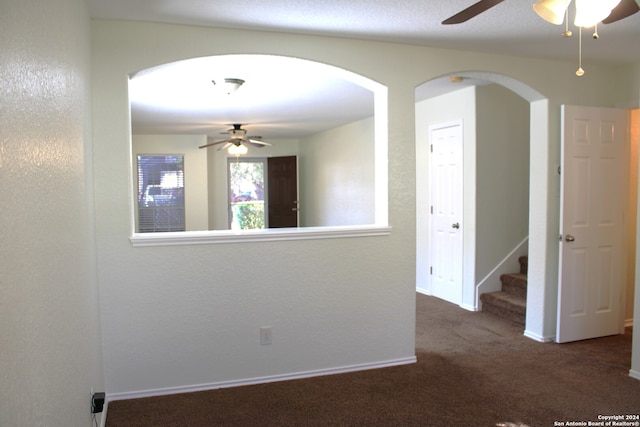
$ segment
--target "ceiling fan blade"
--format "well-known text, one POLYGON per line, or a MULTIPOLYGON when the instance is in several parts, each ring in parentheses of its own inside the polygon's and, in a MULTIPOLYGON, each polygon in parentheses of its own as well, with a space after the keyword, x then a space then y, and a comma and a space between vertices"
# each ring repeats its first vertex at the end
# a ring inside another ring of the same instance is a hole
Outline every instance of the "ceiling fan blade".
POLYGON ((219 141, 211 143, 206 144, 199 147, 200 149, 209 147, 215 145, 223 143, 229 143, 229 140, 222 140, 224 141, 219 141))
POLYGON ((640 11, 640 7, 635 0, 622 0, 612 11, 608 17, 601 22, 607 24, 613 23, 632 15, 640 11))
POLYGON ((231 141, 221 141, 226 143, 218 148, 217 151, 221 151, 225 150, 231 146, 234 145, 231 141))
POLYGON ((261 140, 253 139, 249 138, 251 139, 244 139, 243 142, 250 144, 255 147, 261 148, 265 146, 272 146, 272 144, 261 140))
POLYGON ((460 12, 441 22, 444 25, 457 24, 465 22, 470 19, 475 17, 496 5, 503 2, 505 0, 481 0, 460 12))

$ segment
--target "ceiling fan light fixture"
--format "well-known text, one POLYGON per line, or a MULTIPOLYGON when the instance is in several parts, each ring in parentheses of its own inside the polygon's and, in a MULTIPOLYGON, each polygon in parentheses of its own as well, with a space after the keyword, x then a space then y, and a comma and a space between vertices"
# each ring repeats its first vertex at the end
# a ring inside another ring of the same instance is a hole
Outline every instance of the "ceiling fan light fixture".
POLYGON ((240 125, 234 125, 234 128, 227 131, 228 134, 231 139, 237 139, 239 140, 245 137, 247 131, 244 129, 240 128, 240 125))
POLYGON ((563 22, 565 17, 565 13, 571 1, 572 0, 540 0, 533 5, 534 11, 542 18, 546 21, 555 25, 561 25, 563 22))
POLYGON ((237 156, 244 155, 248 153, 248 148, 244 145, 240 143, 237 145, 233 144, 229 146, 228 151, 229 155, 237 156))
POLYGON ((576 14, 574 24, 578 27, 590 28, 607 18, 615 7, 619 4, 621 0, 576 0, 576 14))

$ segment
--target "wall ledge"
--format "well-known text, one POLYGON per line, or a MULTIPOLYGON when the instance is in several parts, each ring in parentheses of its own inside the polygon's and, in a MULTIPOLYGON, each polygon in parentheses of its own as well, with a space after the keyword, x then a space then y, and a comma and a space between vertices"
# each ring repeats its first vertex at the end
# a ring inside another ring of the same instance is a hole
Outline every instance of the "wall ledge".
POLYGON ((259 242, 280 241, 307 240, 339 238, 386 236, 391 234, 391 227, 376 225, 364 225, 360 226, 318 227, 283 228, 279 229, 233 231, 227 230, 180 232, 144 233, 134 233, 129 240, 133 247, 183 245, 206 244, 259 242))

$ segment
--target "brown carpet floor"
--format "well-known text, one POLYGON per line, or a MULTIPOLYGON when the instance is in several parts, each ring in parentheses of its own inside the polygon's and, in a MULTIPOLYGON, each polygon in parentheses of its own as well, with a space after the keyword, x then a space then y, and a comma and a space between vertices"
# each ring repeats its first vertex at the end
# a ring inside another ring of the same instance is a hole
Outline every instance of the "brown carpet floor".
POLYGON ((416 351, 418 362, 414 364, 338 375, 175 395, 109 402, 107 427, 199 426, 491 426, 502 425, 553 426, 558 422, 599 422, 598 415, 631 415, 640 413, 640 381, 628 377, 631 357, 631 330, 622 335, 566 344, 540 343, 524 337, 522 328, 486 313, 466 311, 444 301, 417 294, 416 351))

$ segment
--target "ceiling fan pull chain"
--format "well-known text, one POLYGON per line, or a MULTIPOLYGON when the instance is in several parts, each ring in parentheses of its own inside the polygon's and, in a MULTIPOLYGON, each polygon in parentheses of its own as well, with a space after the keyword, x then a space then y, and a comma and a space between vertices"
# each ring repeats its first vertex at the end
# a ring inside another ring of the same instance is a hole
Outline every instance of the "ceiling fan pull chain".
POLYGON ((565 10, 565 30, 562 34, 562 36, 567 37, 571 37, 572 35, 572 33, 569 28, 569 8, 568 6, 565 10))
POLYGON ((579 67, 577 71, 576 70, 576 75, 579 77, 583 76, 585 72, 584 71, 582 67, 582 27, 579 27, 579 67))

